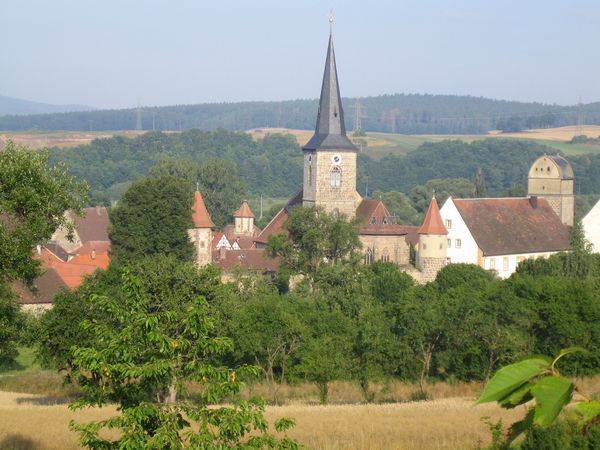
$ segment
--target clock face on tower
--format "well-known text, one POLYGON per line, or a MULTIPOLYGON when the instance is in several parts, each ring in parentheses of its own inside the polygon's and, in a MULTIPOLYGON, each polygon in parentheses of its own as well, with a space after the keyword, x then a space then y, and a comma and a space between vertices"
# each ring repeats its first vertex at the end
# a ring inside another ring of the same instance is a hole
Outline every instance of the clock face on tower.
POLYGON ((338 154, 336 154, 332 156, 331 159, 332 164, 336 165, 340 165, 342 161, 342 159, 340 155, 338 154))

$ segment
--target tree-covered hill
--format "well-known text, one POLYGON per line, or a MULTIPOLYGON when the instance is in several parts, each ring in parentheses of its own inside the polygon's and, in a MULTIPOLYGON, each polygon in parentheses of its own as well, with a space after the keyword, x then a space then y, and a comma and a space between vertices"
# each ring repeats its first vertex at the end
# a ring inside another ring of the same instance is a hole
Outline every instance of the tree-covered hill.
MULTIPOLYGON (((565 106, 497 100, 468 96, 404 94, 359 98, 362 129, 369 131, 416 134, 480 134, 499 127, 511 131, 520 128, 537 128, 577 124, 579 109, 575 106, 565 106)), ((317 100, 313 99, 272 102, 251 102, 143 107, 140 112, 142 130, 185 130, 195 128, 203 130, 227 129, 233 131, 264 127, 279 127, 311 130, 314 126, 317 112, 317 100)), ((132 130, 137 126, 138 109, 127 109, 30 115, 26 116, 9 115, 0 117, 0 130, 13 131, 46 130, 99 131, 132 130)), ((583 116, 588 124, 600 124, 600 103, 592 103, 582 107, 583 116)), ((347 129, 353 128, 357 98, 347 98, 343 100, 347 129)))
MULTIPOLYGON (((87 180, 91 188, 93 202, 105 202, 118 199, 130 183, 148 174, 152 167, 162 161, 175 159, 201 163, 214 159, 223 159, 231 162, 245 182, 249 194, 262 194, 269 197, 289 197, 300 189, 302 182, 302 151, 292 135, 270 135, 255 142, 248 134, 223 130, 211 131, 190 130, 180 133, 149 132, 132 139, 121 137, 94 140, 91 144, 77 147, 50 149, 51 162, 64 161, 75 176, 87 180)), ((431 180, 463 178, 471 181, 480 169, 483 175, 488 196, 506 195, 509 189, 518 186, 525 189, 528 170, 535 158, 544 153, 555 153, 553 149, 531 141, 493 138, 468 143, 456 140, 426 143, 407 155, 391 155, 377 160, 363 154, 359 156, 357 185, 360 193, 365 196, 368 182, 369 193, 398 191, 408 194, 418 185, 425 185, 431 180)), ((600 155, 569 156, 575 170, 577 194, 600 194, 600 155)))

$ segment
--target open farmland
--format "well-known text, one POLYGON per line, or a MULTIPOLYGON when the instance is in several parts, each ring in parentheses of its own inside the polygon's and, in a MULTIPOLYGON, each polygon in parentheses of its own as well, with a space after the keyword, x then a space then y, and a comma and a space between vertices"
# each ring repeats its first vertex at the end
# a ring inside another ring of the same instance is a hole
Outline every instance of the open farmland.
MULTIPOLYGON (((522 416, 523 408, 505 412, 495 405, 483 405, 475 406, 471 398, 449 398, 427 402, 372 405, 361 404, 321 406, 302 404, 267 407, 266 416, 270 422, 282 417, 294 417, 298 425, 288 433, 307 447, 313 449, 439 449, 474 448, 483 444, 489 444, 490 438, 488 427, 480 418, 488 416, 495 422, 499 419, 508 424, 522 416)), ((69 410, 66 404, 54 404, 43 397, 26 394, 0 392, 0 448, 29 449, 77 449, 77 435, 69 431, 68 424, 71 420, 84 422, 107 418, 115 413, 115 407, 108 407, 74 412, 69 410)))
MULTIPOLYGON (((600 152, 600 144, 570 144, 569 142, 577 132, 576 126, 567 126, 565 127, 529 130, 517 133, 506 133, 494 132, 484 135, 409 135, 385 133, 376 133, 368 132, 366 137, 357 138, 367 143, 363 150, 366 154, 377 159, 390 154, 399 154, 403 155, 415 150, 425 142, 439 142, 445 140, 460 140, 468 142, 490 138, 515 139, 533 140, 553 148, 567 155, 574 155, 600 152)), ((313 130, 299 130, 279 128, 263 128, 248 131, 256 140, 268 134, 281 133, 291 134, 295 136, 299 145, 304 145, 313 134, 313 130)), ((594 125, 585 125, 582 132, 589 137, 600 137, 600 126, 594 125)))

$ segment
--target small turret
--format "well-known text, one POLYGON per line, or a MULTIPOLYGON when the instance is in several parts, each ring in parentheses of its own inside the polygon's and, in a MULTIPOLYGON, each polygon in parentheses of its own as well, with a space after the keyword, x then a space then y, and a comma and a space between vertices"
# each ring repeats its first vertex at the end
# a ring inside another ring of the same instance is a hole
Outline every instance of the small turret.
POLYGON ((194 195, 194 202, 192 208, 192 220, 195 228, 188 229, 188 235, 190 240, 194 245, 196 252, 196 264, 200 267, 204 266, 212 262, 212 255, 211 246, 213 238, 213 229, 215 226, 206 207, 202 195, 197 189, 194 195))
POLYGON ((444 225, 436 198, 433 196, 422 225, 418 230, 419 238, 417 258, 417 266, 422 272, 423 281, 434 281, 438 271, 446 265, 447 261, 447 245, 446 238, 448 231, 444 225))
POLYGON ((235 223, 234 228, 234 232, 236 235, 253 236, 254 232, 254 220, 255 216, 251 210, 247 201, 248 200, 243 200, 242 204, 238 210, 234 214, 234 219, 235 223))

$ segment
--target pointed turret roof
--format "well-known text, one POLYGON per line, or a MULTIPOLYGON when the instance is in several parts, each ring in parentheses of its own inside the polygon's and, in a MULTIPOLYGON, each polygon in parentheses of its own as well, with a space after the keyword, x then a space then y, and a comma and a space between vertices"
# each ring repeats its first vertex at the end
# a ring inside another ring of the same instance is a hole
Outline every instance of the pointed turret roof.
POLYGON ((215 226, 211 219, 210 215, 208 212, 201 194, 197 189, 194 195, 194 202, 192 208, 193 213, 192 218, 195 228, 214 228, 215 226))
POLYGON ((238 210, 234 213, 234 217, 241 218, 255 218, 255 216, 251 210, 248 204, 247 200, 243 200, 242 204, 238 210))
POLYGON ((422 225, 418 230, 418 234, 439 235, 444 235, 448 234, 448 232, 444 225, 440 212, 436 198, 433 196, 431 201, 427 212, 422 225))
POLYGON ((332 34, 330 33, 320 98, 315 133, 308 143, 302 148, 306 150, 329 149, 356 151, 356 147, 352 143, 346 135, 343 111, 337 73, 332 34))

